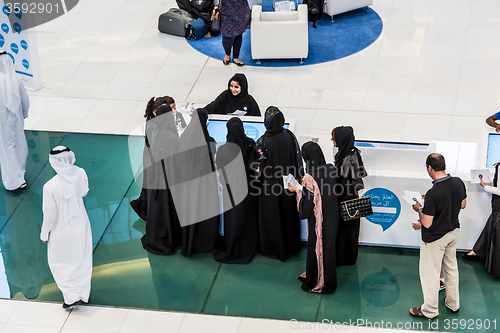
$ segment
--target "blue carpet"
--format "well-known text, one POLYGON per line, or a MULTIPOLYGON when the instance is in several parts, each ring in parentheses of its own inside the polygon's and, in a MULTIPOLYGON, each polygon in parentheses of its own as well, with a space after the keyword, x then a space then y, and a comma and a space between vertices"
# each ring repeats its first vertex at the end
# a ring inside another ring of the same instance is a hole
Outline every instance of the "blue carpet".
MULTIPOLYGON (((269 60, 263 60, 261 64, 257 65, 251 57, 250 36, 250 28, 243 35, 243 43, 239 58, 249 66, 272 67, 288 67, 309 65, 332 61, 346 57, 362 50, 372 44, 381 35, 383 24, 381 18, 375 11, 369 8, 367 13, 363 8, 346 13, 334 16, 334 22, 332 23, 329 16, 323 14, 323 18, 316 23, 317 28, 312 28, 312 22, 309 22, 309 54, 303 65, 300 65, 296 59, 269 60)), ((222 38, 220 34, 219 36, 210 38, 204 38, 200 40, 188 40, 188 43, 196 50, 212 58, 222 60, 225 54, 222 45, 222 38)), ((264 0, 263 10, 266 11, 272 10, 270 4, 266 5, 264 0)))

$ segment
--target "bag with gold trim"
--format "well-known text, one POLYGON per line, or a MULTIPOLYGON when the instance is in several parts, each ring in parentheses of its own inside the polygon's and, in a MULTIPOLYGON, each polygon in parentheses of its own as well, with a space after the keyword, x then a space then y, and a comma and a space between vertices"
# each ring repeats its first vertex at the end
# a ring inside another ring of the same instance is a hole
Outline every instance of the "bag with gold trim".
POLYGON ((340 205, 341 211, 341 215, 344 221, 348 221, 372 215, 373 213, 370 197, 362 197, 354 199, 343 201, 340 205))

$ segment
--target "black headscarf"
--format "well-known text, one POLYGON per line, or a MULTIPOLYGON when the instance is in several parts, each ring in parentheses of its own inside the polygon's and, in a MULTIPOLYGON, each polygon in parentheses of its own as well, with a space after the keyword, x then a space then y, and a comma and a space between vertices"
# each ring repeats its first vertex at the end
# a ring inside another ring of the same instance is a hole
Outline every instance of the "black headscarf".
POLYGON ((285 120, 283 113, 275 106, 270 106, 266 109, 264 121, 264 124, 266 128, 266 132, 259 138, 256 145, 258 150, 267 151, 266 145, 264 142, 265 138, 272 137, 278 135, 283 132, 288 133, 292 139, 294 143, 295 154, 296 156, 296 161, 297 179, 302 178, 303 176, 302 153, 301 155, 300 147, 298 141, 293 133, 289 130, 284 128, 285 120))
POLYGON ((168 112, 172 111, 172 109, 169 105, 165 104, 161 104, 156 110, 156 116, 159 116, 168 112))
POLYGON ((306 164, 306 168, 307 172, 311 175, 313 174, 313 171, 316 167, 327 164, 325 158, 320 146, 314 142, 310 141, 305 143, 302 147, 302 156, 306 164))
POLYGON ((174 121, 173 115, 170 106, 163 104, 156 109, 156 116, 146 122, 146 147, 143 164, 146 175, 147 183, 144 187, 150 189, 165 189, 167 181, 166 176, 163 171, 165 169, 173 172, 175 168, 174 163, 174 157, 178 151, 179 136, 174 121))
POLYGON ((266 129, 265 136, 271 136, 281 132, 285 129, 283 128, 285 121, 283 113, 275 106, 269 106, 266 110, 265 114, 264 123, 266 129))
POLYGON ((244 130, 243 123, 240 118, 236 117, 232 117, 226 124, 228 132, 227 135, 227 142, 233 143, 239 146, 241 150, 243 156, 245 167, 248 169, 249 160, 250 156, 255 149, 255 141, 251 139, 246 136, 244 130))
POLYGON ((180 178, 184 181, 188 181, 215 171, 215 167, 213 157, 215 150, 214 139, 208 134, 207 125, 208 115, 205 109, 198 108, 191 115, 192 118, 186 129, 180 137, 179 144, 179 151, 177 163, 182 165, 180 171, 182 175, 180 178))
POLYGON ((229 80, 228 84, 229 98, 229 105, 232 110, 237 110, 241 103, 247 98, 248 94, 248 83, 245 75, 241 73, 237 73, 229 80), (240 86, 241 88, 241 92, 237 95, 233 95, 231 91, 230 90, 230 86, 232 81, 233 81, 237 82, 240 86))
POLYGON ((261 115, 259 106, 250 94, 248 92, 248 84, 246 76, 241 73, 236 73, 228 82, 228 88, 221 93, 214 101, 205 106, 205 108, 209 114, 229 114, 235 112, 236 110, 247 111, 246 116, 259 116, 261 115), (233 95, 230 89, 231 81, 237 82, 241 88, 239 95, 233 95))
POLYGON ((354 145, 355 141, 354 135, 353 128, 349 126, 339 126, 334 129, 334 138, 338 151, 335 156, 335 166, 343 165, 342 164, 345 157, 354 153, 355 149, 354 145))
POLYGON ((162 120, 160 121, 162 124, 161 126, 166 130, 173 133, 177 136, 178 136, 178 132, 176 126, 175 119, 173 115, 172 108, 167 104, 161 104, 156 110, 156 114, 155 118, 158 117, 162 116, 162 120))
POLYGON ((227 142, 236 143, 239 147, 249 144, 252 140, 245 135, 243 123, 241 119, 237 117, 233 117, 228 121, 226 125, 228 133, 227 134, 227 142))
POLYGON ((199 120, 205 139, 206 142, 215 142, 215 140, 209 135, 207 127, 208 116, 208 112, 204 109, 203 108, 199 108, 195 110, 191 116, 196 119, 196 115, 199 120))

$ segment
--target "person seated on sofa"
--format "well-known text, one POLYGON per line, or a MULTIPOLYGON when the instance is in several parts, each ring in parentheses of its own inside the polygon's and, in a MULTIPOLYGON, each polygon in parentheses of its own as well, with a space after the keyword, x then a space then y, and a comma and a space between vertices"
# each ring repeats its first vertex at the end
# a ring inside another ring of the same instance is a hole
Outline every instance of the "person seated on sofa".
POLYGON ((236 113, 236 115, 255 116, 261 116, 260 108, 255 100, 248 92, 248 83, 245 75, 241 73, 237 73, 228 81, 228 89, 223 91, 216 99, 203 108, 210 114, 234 114, 235 111, 243 111, 236 113))

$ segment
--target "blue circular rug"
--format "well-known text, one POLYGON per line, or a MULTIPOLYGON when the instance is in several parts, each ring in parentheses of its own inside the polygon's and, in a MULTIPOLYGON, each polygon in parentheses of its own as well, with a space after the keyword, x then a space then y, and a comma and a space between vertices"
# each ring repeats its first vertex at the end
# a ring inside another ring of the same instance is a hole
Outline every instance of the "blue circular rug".
MULTIPOLYGON (((363 8, 346 13, 334 16, 334 22, 332 23, 330 17, 324 14, 321 20, 316 22, 317 28, 312 28, 312 22, 309 22, 309 52, 308 57, 302 65, 298 63, 298 59, 266 60, 262 60, 262 64, 258 64, 251 58, 250 35, 250 28, 243 35, 243 42, 240 54, 240 59, 248 66, 273 67, 286 67, 310 65, 332 61, 346 57, 362 50, 372 44, 381 34, 383 25, 382 20, 378 14, 370 8, 367 11, 363 8)), ((197 40, 188 40, 188 43, 196 50, 212 58, 222 60, 225 54, 222 45, 222 38, 220 34, 218 37, 204 38, 197 40)), ((266 11, 266 5, 262 9, 266 11)))

